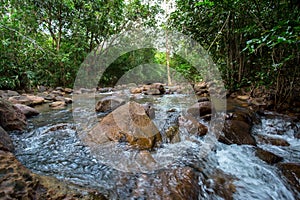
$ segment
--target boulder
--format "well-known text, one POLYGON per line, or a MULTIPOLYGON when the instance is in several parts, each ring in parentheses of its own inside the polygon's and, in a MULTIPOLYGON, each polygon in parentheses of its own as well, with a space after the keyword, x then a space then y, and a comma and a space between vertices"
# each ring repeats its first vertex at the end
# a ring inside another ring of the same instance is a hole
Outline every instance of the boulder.
POLYGON ((279 138, 272 137, 263 135, 257 135, 258 141, 258 142, 266 144, 270 144, 276 146, 290 146, 290 145, 286 140, 279 138))
POLYGON ((29 117, 39 115, 39 111, 38 111, 35 109, 31 107, 21 104, 14 104, 14 106, 18 108, 26 117, 29 117))
POLYGON ((188 116, 183 116, 179 118, 179 123, 180 127, 182 127, 186 129, 188 133, 193 135, 202 136, 206 135, 208 131, 208 128, 204 125, 202 124, 196 119, 192 116, 188 116))
POLYGON ((69 94, 73 92, 73 89, 69 88, 64 88, 63 92, 64 90, 64 92, 69 94))
POLYGON ((149 85, 145 85, 141 88, 143 88, 144 94, 151 95, 161 95, 166 93, 166 91, 164 85, 160 83, 154 83, 149 85))
POLYGON ((0 99, 0 126, 4 127, 2 128, 8 131, 17 130, 24 130, 26 127, 27 126, 26 117, 19 109, 11 104, 7 101, 2 99, 0 99))
POLYGON ((198 100, 198 102, 201 102, 210 101, 208 97, 200 97, 198 100))
POLYGON ((105 112, 113 110, 122 105, 125 103, 125 100, 122 99, 118 97, 114 96, 108 96, 104 98, 97 102, 95 109, 98 112, 105 112))
POLYGON ((243 121, 235 120, 226 120, 224 125, 223 132, 224 135, 220 135, 219 140, 221 142, 227 144, 236 144, 240 145, 245 144, 252 145, 256 146, 256 142, 254 138, 251 134, 251 126, 247 123, 243 121))
POLYGON ((54 109, 61 109, 65 108, 66 104, 65 101, 55 101, 57 102, 50 103, 49 106, 50 107, 54 109))
POLYGON ((42 97, 31 95, 22 95, 20 96, 14 96, 9 98, 8 101, 12 102, 14 104, 23 104, 29 106, 33 106, 38 105, 44 103, 44 100, 46 100, 42 97))
POLYGON ((136 88, 131 88, 130 91, 131 94, 137 94, 142 93, 143 89, 138 87, 136 88))
POLYGON ((211 114, 213 109, 212 106, 213 106, 211 102, 209 101, 205 101, 203 102, 199 102, 195 104, 189 108, 188 108, 187 112, 193 116, 195 117, 207 115, 207 114, 211 114))
POLYGON ((8 151, 13 152, 14 150, 14 146, 12 141, 10 137, 6 131, 0 126, 0 150, 4 151, 8 151))
POLYGON ((71 98, 65 97, 64 99, 65 103, 70 104, 74 103, 73 102, 73 99, 71 98))
POLYGON ((126 142, 131 146, 140 149, 151 149, 160 143, 162 139, 158 129, 152 121, 147 115, 143 106, 135 102, 129 102, 119 107, 109 114, 103 118, 101 122, 94 127, 87 135, 84 142, 99 144, 105 143, 110 141, 117 142, 126 142))
POLYGON ((255 152, 255 155, 262 160, 269 164, 274 164, 282 161, 283 159, 282 157, 278 156, 275 154, 266 150, 260 149, 262 148, 257 148, 255 152))
POLYGON ((286 178, 288 182, 291 186, 293 189, 294 187, 296 191, 300 192, 300 181, 299 183, 300 177, 300 163, 279 163, 278 166, 280 170, 281 170, 283 174, 286 178))

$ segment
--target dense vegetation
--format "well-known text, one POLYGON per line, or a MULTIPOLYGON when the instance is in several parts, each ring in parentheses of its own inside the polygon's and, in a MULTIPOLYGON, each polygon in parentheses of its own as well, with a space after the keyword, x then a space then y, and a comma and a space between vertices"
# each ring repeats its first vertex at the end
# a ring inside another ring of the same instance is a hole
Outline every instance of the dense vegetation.
MULTIPOLYGON (((78 0, 47 0, 43 1, 27 0, 2 0, 0 13, 1 17, 0 22, 0 60, 1 64, 0 73, 0 89, 29 89, 38 85, 57 86, 67 86, 72 87, 78 69, 88 53, 101 46, 110 36, 128 29, 133 26, 154 26, 157 13, 162 12, 159 1, 150 5, 148 1, 133 0, 129 1, 117 0, 119 1, 99 0, 88 1, 78 0)), ((278 103, 291 99, 295 88, 298 86, 300 71, 299 66, 300 56, 299 49, 300 21, 299 4, 297 0, 266 0, 262 1, 252 0, 205 0, 201 1, 191 0, 176 0, 176 11, 171 13, 168 22, 169 29, 177 30, 192 37, 211 53, 221 72, 227 89, 233 91, 245 86, 252 88, 262 85, 272 88, 275 92, 275 98, 278 103)), ((114 84, 122 74, 140 64, 151 63, 166 64, 166 57, 164 52, 158 52, 154 49, 147 49, 125 54, 115 61, 102 78, 100 82, 102 86, 114 84)), ((170 61, 170 67, 181 73, 191 82, 199 80, 201 76, 195 72, 194 68, 180 57, 173 55, 170 61)), ((163 72, 153 72, 152 77, 163 72)))

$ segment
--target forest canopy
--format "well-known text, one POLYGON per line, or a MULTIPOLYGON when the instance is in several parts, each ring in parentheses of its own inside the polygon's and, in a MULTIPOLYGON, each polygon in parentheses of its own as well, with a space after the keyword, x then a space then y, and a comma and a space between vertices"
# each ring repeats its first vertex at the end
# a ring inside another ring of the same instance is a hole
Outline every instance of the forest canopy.
MULTIPOLYGON (((261 1, 253 0, 204 0, 200 1, 188 0, 164 1, 174 4, 175 8, 168 15, 163 25, 158 23, 158 16, 166 16, 165 9, 162 5, 162 1, 120 0, 116 1, 100 0, 87 1, 79 0, 47 0, 43 1, 27 0, 2 0, 0 13, 1 17, 0 24, 0 60, 1 64, 0 73, 0 89, 29 89, 41 85, 54 87, 59 86, 65 86, 72 87, 77 72, 81 64, 89 53, 99 49, 108 38, 113 35, 137 26, 143 26, 160 28, 177 31, 189 36, 202 45, 210 54, 221 72, 226 88, 230 91, 234 91, 242 87, 254 88, 262 85, 274 89, 279 101, 289 100, 299 85, 299 67, 300 15, 299 11, 300 5, 297 0, 265 0, 261 1)), ((155 49, 150 49, 125 54, 115 61, 99 82, 103 86, 113 85, 121 74, 142 63, 149 63, 166 64, 166 54, 155 49)), ((170 56, 170 67, 184 75, 191 83, 201 80, 201 75, 185 60, 175 55, 170 56)), ((153 76, 159 72, 153 72, 153 76)))

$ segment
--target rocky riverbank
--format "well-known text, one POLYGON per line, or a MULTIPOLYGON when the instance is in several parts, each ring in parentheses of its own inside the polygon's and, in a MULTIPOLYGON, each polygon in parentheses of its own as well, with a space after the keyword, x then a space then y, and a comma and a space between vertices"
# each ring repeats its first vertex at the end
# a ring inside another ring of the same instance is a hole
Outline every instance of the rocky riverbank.
MULTIPOLYGON (((111 95, 96 102, 95 112, 106 113, 101 119, 99 125, 95 127, 85 139, 87 143, 99 144, 110 143, 128 144, 130 148, 137 149, 141 152, 136 157, 137 161, 149 168, 156 163, 152 153, 160 149, 163 143, 170 143, 174 144, 180 142, 180 131, 185 130, 193 137, 203 138, 207 135, 209 128, 206 122, 210 121, 215 108, 210 100, 209 83, 203 83, 195 84, 193 88, 198 100, 195 104, 189 107, 184 115, 178 115, 176 108, 168 109, 165 114, 169 120, 166 126, 159 130, 152 124, 151 120, 155 119, 155 109, 151 103, 140 104, 131 100, 140 99, 139 95, 150 95, 158 96, 183 93, 187 89, 182 86, 175 86, 169 87, 163 84, 157 83, 149 85, 137 86, 131 85, 129 89, 131 96, 128 100, 119 95, 111 95), (133 119, 124 124, 113 116, 133 119), (122 131, 118 130, 118 126, 122 126, 122 131)), ((0 91, 0 117, 1 127, 0 151, 1 161, 0 165, 1 177, 0 182, 1 186, 0 197, 7 198, 18 198, 22 197, 42 199, 106 199, 103 195, 92 189, 82 188, 68 182, 63 182, 51 177, 47 177, 35 174, 26 169, 14 156, 14 148, 9 135, 9 131, 26 129, 27 123, 25 119, 40 114, 34 107, 43 104, 48 104, 50 109, 63 109, 72 102, 72 94, 78 94, 99 93, 117 91, 128 86, 119 86, 119 88, 108 88, 82 89, 75 91, 69 88, 59 88, 47 90, 43 88, 34 94, 20 94, 14 91, 0 91)), ((234 102, 239 105, 238 109, 230 103, 227 108, 225 121, 222 133, 217 140, 226 145, 249 145, 253 147, 256 156, 268 164, 277 166, 297 195, 300 187, 297 181, 300 177, 299 170, 299 163, 289 162, 282 156, 263 148, 264 144, 275 146, 290 146, 289 141, 275 136, 285 132, 285 129, 270 133, 253 133, 252 127, 261 124, 261 117, 269 114, 268 109, 272 108, 272 103, 267 100, 257 100, 263 97, 253 97, 248 93, 242 91, 235 94, 229 94, 228 102, 234 102)), ((199 176, 206 187, 225 199, 231 199, 236 189, 233 181, 236 177, 227 175, 222 171, 210 173, 209 177, 200 169, 196 166, 184 167, 163 171, 156 175, 161 179, 171 180, 171 174, 175 175, 178 188, 174 189, 170 183, 162 183, 171 194, 168 195, 158 189, 154 190, 166 198, 173 197, 183 198, 188 193, 190 198, 200 196, 200 188, 195 186, 199 176), (211 186, 208 180, 212 180, 215 184, 211 186)), ((290 117, 290 125, 295 127, 295 139, 299 138, 298 128, 295 124, 300 121, 298 113, 294 112, 290 117)), ((144 175, 150 182, 156 180, 152 175, 148 176, 144 175)), ((138 197, 140 191, 137 186, 132 190, 137 190, 136 197, 138 197)), ((127 180, 123 180, 123 184, 130 184, 127 180)), ((227 96, 223 92, 220 96, 227 96)))

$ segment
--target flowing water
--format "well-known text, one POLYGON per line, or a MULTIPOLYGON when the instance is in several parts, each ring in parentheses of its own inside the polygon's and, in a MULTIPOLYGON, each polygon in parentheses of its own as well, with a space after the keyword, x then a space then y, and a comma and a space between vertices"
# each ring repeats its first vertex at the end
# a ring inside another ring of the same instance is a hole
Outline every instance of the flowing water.
MULTIPOLYGON (((268 164, 256 157, 254 147, 246 145, 227 145, 217 142, 203 154, 204 140, 181 131, 181 141, 174 144, 165 144, 160 148, 151 153, 156 162, 155 166, 147 166, 147 162, 138 162, 139 152, 117 145, 109 148, 109 152, 105 152, 105 147, 96 152, 80 140, 80 131, 90 128, 74 122, 73 117, 74 113, 93 126, 105 113, 99 114, 95 119, 89 110, 68 107, 62 110, 49 110, 45 104, 39 108, 42 112, 39 116, 30 119, 28 131, 21 133, 14 133, 13 138, 16 148, 16 156, 23 164, 34 172, 45 175, 49 175, 82 186, 95 189, 104 194, 110 199, 165 199, 160 191, 168 193, 168 187, 164 187, 166 183, 163 177, 169 177, 168 181, 173 181, 171 185, 185 178, 180 172, 176 174, 176 180, 172 179, 173 169, 191 167, 200 177, 197 181, 199 186, 199 199, 222 199, 222 197, 210 188, 210 180, 214 184, 213 180, 206 177, 213 177, 215 173, 220 171, 231 179, 236 188, 232 199, 295 199, 299 198, 287 183, 276 166, 268 164), (203 175, 209 180, 204 180, 203 175)), ((276 146, 258 143, 258 146, 283 157, 285 162, 300 162, 300 140, 295 138, 295 133, 300 128, 300 124, 285 116, 270 113, 261 118, 261 123, 254 125, 252 132, 256 135, 269 135, 284 139, 290 143, 289 147, 276 146)), ((180 113, 195 102, 195 98, 188 98, 184 95, 169 95, 154 97, 140 95, 133 98, 140 103, 152 102, 156 111, 156 118, 154 122, 161 131, 169 119, 167 111, 174 108, 180 113)), ((192 198, 187 195, 186 199, 192 198)))

